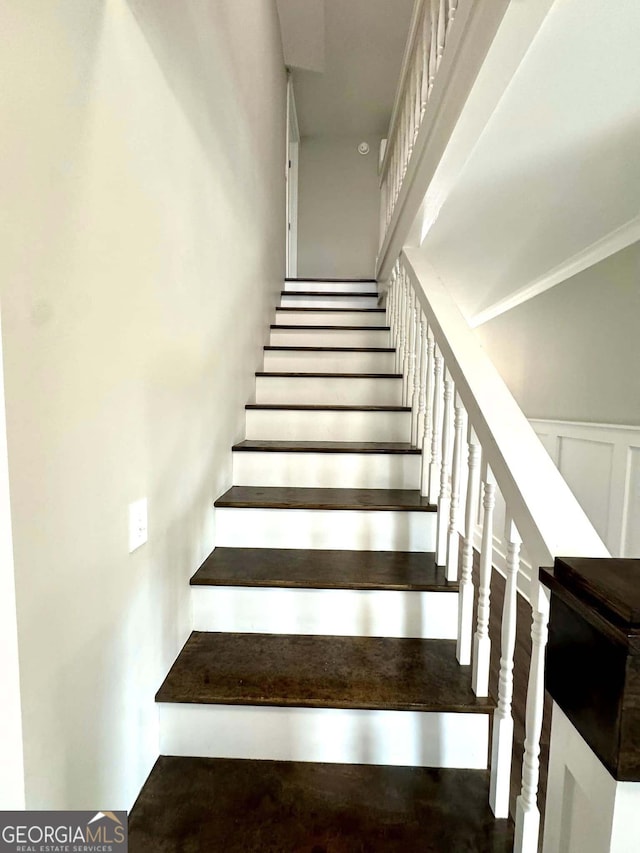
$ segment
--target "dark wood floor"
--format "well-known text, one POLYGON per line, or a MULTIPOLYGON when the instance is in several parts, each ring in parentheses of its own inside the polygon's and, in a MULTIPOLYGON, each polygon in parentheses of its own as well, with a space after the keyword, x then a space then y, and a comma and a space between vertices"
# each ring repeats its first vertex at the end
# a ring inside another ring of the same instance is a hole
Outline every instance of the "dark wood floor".
POLYGON ((513 849, 513 827, 510 821, 495 821, 488 806, 488 773, 481 771, 213 759, 160 757, 129 818, 129 848, 132 853, 336 853, 507 853, 513 849))

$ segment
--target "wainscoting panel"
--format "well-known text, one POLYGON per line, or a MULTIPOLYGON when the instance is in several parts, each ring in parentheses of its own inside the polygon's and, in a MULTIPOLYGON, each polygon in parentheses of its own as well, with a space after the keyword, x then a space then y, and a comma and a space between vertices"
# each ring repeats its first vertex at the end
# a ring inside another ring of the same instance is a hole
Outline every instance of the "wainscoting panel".
POLYGON ((530 423, 613 556, 626 557, 640 557, 640 427, 531 419, 530 423))

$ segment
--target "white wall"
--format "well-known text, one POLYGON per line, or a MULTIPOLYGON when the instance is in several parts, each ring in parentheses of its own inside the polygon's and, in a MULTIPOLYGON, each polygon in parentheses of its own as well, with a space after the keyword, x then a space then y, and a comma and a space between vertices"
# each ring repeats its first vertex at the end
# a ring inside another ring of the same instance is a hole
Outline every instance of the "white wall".
POLYGON ((19 660, 10 504, 2 352, 0 345, 0 698, 0 754, 2 758, 0 765, 0 808, 13 810, 25 808, 24 771, 19 670, 19 660))
POLYGON ((640 244, 635 244, 535 298, 478 327, 476 331, 489 355, 527 416, 532 418, 640 425, 640 337, 637 330, 640 313, 640 244))
POLYGON ((1 94, 0 167, 5 228, 0 254, 0 286, 26 771, 27 805, 32 808, 129 808, 159 750, 154 693, 190 630, 188 578, 214 543, 213 501, 231 482, 230 444, 243 435, 244 411, 284 268, 284 190, 285 76, 275 3, 258 0, 176 3, 172 0, 55 0, 7 0, 0 7, 0 27, 6 39, 0 57, 1 94), (127 506, 144 495, 149 501, 149 542, 128 555, 127 506))
POLYGON ((299 150, 298 250, 298 277, 374 278, 376 253, 378 246, 379 192, 377 170, 378 139, 369 137, 302 137, 299 150), (367 156, 360 155, 356 147, 362 141, 368 142, 371 150, 367 156))

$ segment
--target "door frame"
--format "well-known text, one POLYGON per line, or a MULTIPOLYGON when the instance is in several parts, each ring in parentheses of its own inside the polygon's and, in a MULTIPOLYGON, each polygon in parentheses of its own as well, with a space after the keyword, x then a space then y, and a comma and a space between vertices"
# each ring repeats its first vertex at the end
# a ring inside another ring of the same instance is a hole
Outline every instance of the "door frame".
POLYGON ((286 151, 285 172, 286 194, 286 277, 291 278, 297 277, 298 217, 298 193, 299 149, 300 137, 291 71, 287 71, 286 133, 286 151))

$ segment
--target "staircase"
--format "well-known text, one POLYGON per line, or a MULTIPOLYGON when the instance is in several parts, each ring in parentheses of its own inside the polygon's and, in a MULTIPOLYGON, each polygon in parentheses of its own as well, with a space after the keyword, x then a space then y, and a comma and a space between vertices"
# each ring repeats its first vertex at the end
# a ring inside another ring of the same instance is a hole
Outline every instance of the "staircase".
POLYGON ((489 733, 494 701, 473 695, 470 669, 456 663, 458 588, 435 563, 436 508, 420 495, 421 452, 410 444, 411 410, 374 281, 286 281, 256 384, 255 402, 246 406, 246 439, 233 447, 233 486, 216 501, 216 548, 191 579, 194 630, 158 691, 161 754, 130 816, 130 844, 133 851, 205 850, 210 851, 378 851, 397 850, 506 851, 512 848, 511 822, 494 820, 487 804, 489 733))

